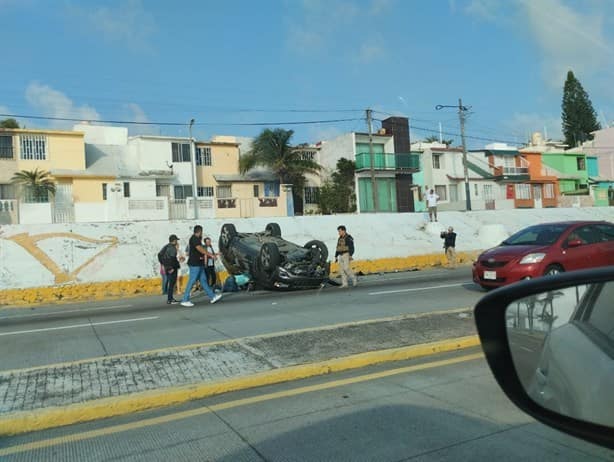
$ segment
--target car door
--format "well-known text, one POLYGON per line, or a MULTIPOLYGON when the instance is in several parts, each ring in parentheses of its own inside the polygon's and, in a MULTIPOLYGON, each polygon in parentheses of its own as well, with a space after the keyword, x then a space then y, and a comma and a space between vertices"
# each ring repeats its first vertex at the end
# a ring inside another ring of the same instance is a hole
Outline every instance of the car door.
POLYGON ((599 246, 599 255, 601 259, 601 265, 604 266, 614 265, 614 225, 604 223, 595 225, 599 232, 600 241, 599 246))
POLYGON ((563 264, 565 271, 579 270, 593 267, 600 266, 601 256, 599 255, 600 240, 599 236, 600 232, 596 229, 594 225, 582 225, 572 230, 568 235, 563 244, 563 255, 564 257, 563 264), (575 247, 569 244, 574 241, 580 241, 581 245, 575 247))

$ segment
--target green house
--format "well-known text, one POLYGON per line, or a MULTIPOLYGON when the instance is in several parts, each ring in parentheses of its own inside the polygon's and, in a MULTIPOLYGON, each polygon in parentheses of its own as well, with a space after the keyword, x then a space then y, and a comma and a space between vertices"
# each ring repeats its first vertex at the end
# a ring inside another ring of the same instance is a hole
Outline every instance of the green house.
POLYGON ((542 154, 542 164, 560 172, 559 183, 561 194, 568 195, 572 195, 581 194, 579 195, 589 194, 589 175, 587 155, 583 153, 571 151, 563 152, 547 152, 542 154))

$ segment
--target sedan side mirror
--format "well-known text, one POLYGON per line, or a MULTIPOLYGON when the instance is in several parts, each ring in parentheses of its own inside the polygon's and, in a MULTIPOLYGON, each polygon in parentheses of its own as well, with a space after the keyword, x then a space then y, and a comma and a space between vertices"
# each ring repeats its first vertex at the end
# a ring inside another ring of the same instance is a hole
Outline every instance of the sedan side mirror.
POLYGON ((521 409, 539 421, 574 436, 614 449, 614 332, 614 266, 605 268, 564 273, 548 278, 538 278, 499 289, 485 296, 475 307, 475 318, 480 339, 489 365, 497 381, 507 396, 521 409))
POLYGON ((583 241, 579 239, 573 239, 575 240, 571 240, 567 243, 567 247, 571 248, 578 247, 582 245, 583 245, 583 241))

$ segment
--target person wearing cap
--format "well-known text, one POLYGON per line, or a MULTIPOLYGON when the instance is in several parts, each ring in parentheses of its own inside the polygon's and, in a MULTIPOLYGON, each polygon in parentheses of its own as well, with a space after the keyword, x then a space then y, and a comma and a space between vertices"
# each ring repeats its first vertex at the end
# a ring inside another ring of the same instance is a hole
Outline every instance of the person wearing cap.
POLYGON ((169 235, 169 242, 161 251, 163 266, 167 281, 166 290, 167 300, 167 304, 177 304, 180 302, 176 300, 174 298, 175 289, 177 282, 177 277, 180 266, 180 260, 183 260, 183 257, 178 258, 177 250, 179 238, 174 234, 169 235))

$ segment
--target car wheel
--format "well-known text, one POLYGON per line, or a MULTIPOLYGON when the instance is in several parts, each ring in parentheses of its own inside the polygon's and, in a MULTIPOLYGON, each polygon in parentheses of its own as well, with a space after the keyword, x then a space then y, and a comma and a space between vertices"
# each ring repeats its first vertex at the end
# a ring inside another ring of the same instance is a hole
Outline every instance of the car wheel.
POLYGON ((224 224, 222 227, 219 242, 219 249, 222 251, 226 251, 228 248, 232 239, 238 235, 235 226, 232 224, 224 224))
POLYGON ((311 240, 304 245, 304 248, 311 250, 313 260, 322 265, 325 264, 328 258, 328 250, 326 245, 322 241, 316 240, 311 240))
POLYGON ((260 263, 260 267, 265 271, 270 272, 274 270, 278 266, 281 261, 281 257, 277 245, 273 243, 264 243, 261 248, 259 258, 260 263))
POLYGON ((564 272, 564 269, 559 265, 549 265, 546 269, 544 273, 544 276, 549 276, 558 274, 564 272))
POLYGON ((277 237, 281 237, 282 233, 279 224, 275 223, 268 223, 265 228, 265 232, 266 232, 272 236, 277 237))

